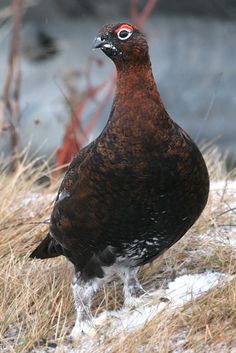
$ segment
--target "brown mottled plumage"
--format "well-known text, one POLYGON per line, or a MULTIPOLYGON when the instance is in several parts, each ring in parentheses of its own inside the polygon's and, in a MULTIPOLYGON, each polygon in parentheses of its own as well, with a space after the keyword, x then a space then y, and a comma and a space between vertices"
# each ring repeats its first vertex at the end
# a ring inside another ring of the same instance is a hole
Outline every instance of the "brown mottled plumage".
POLYGON ((165 109, 153 77, 146 39, 140 30, 129 24, 105 25, 95 40, 94 47, 99 48, 115 63, 117 70, 116 93, 108 122, 99 137, 79 152, 70 165, 59 190, 52 214, 49 234, 32 254, 31 257, 43 258, 64 255, 75 265, 76 273, 74 285, 74 293, 77 310, 77 323, 71 335, 77 336, 81 331, 85 331, 85 323, 88 317, 77 297, 82 297, 83 304, 89 307, 92 295, 100 285, 100 280, 106 278, 108 270, 114 269, 124 276, 127 303, 131 302, 138 285, 136 279, 131 282, 137 287, 129 288, 131 281, 125 279, 133 272, 132 268, 148 263, 157 257, 182 237, 197 219, 205 206, 208 197, 209 181, 206 166, 200 151, 191 139, 169 116, 165 109))

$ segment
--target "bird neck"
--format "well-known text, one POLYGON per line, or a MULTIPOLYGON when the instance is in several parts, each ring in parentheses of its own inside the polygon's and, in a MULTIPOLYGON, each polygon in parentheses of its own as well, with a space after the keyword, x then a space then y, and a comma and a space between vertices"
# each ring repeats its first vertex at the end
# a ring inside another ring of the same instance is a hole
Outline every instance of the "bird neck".
POLYGON ((132 63, 124 66, 118 66, 117 69, 116 95, 116 97, 130 97, 131 95, 143 96, 149 97, 162 107, 163 105, 156 83, 154 79, 150 62, 146 62, 148 63, 144 63, 136 65, 132 63))

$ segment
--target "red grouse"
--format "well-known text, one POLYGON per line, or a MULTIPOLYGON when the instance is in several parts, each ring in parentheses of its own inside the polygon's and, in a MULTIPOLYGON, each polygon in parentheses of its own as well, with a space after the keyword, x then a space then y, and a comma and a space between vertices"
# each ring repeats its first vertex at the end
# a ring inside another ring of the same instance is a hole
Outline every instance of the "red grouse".
POLYGON ((73 289, 77 315, 76 323, 71 336, 76 337, 90 325, 91 321, 89 310, 93 295, 102 283, 108 279, 108 273, 117 272, 124 281, 125 304, 132 304, 139 285, 135 276, 137 267, 151 262, 180 239, 199 217, 207 202, 209 187, 209 178, 204 160, 198 148, 186 132, 171 119, 165 109, 153 77, 146 38, 142 32, 134 26, 126 23, 105 25, 95 39, 92 47, 101 49, 115 64, 117 71, 116 93, 108 121, 100 136, 79 152, 70 165, 59 190, 51 216, 50 229, 47 236, 30 256, 43 259, 63 255, 67 257, 75 266, 75 274, 73 289))

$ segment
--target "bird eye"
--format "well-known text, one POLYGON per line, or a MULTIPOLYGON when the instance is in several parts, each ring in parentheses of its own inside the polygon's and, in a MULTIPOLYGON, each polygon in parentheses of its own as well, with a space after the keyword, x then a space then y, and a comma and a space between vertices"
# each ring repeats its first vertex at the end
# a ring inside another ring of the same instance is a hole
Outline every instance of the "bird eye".
POLYGON ((120 40, 125 40, 129 38, 132 34, 132 31, 129 31, 125 29, 121 29, 117 34, 117 35, 120 40))

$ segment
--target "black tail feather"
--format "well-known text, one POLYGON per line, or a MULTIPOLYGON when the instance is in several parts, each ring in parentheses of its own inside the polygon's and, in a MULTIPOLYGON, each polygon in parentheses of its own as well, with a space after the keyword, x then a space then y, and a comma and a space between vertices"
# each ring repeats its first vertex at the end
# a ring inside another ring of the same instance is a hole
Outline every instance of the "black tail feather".
POLYGON ((48 234, 47 236, 30 255, 30 258, 34 258, 43 259, 55 257, 62 255, 63 255, 63 250, 60 244, 59 244, 48 234))

